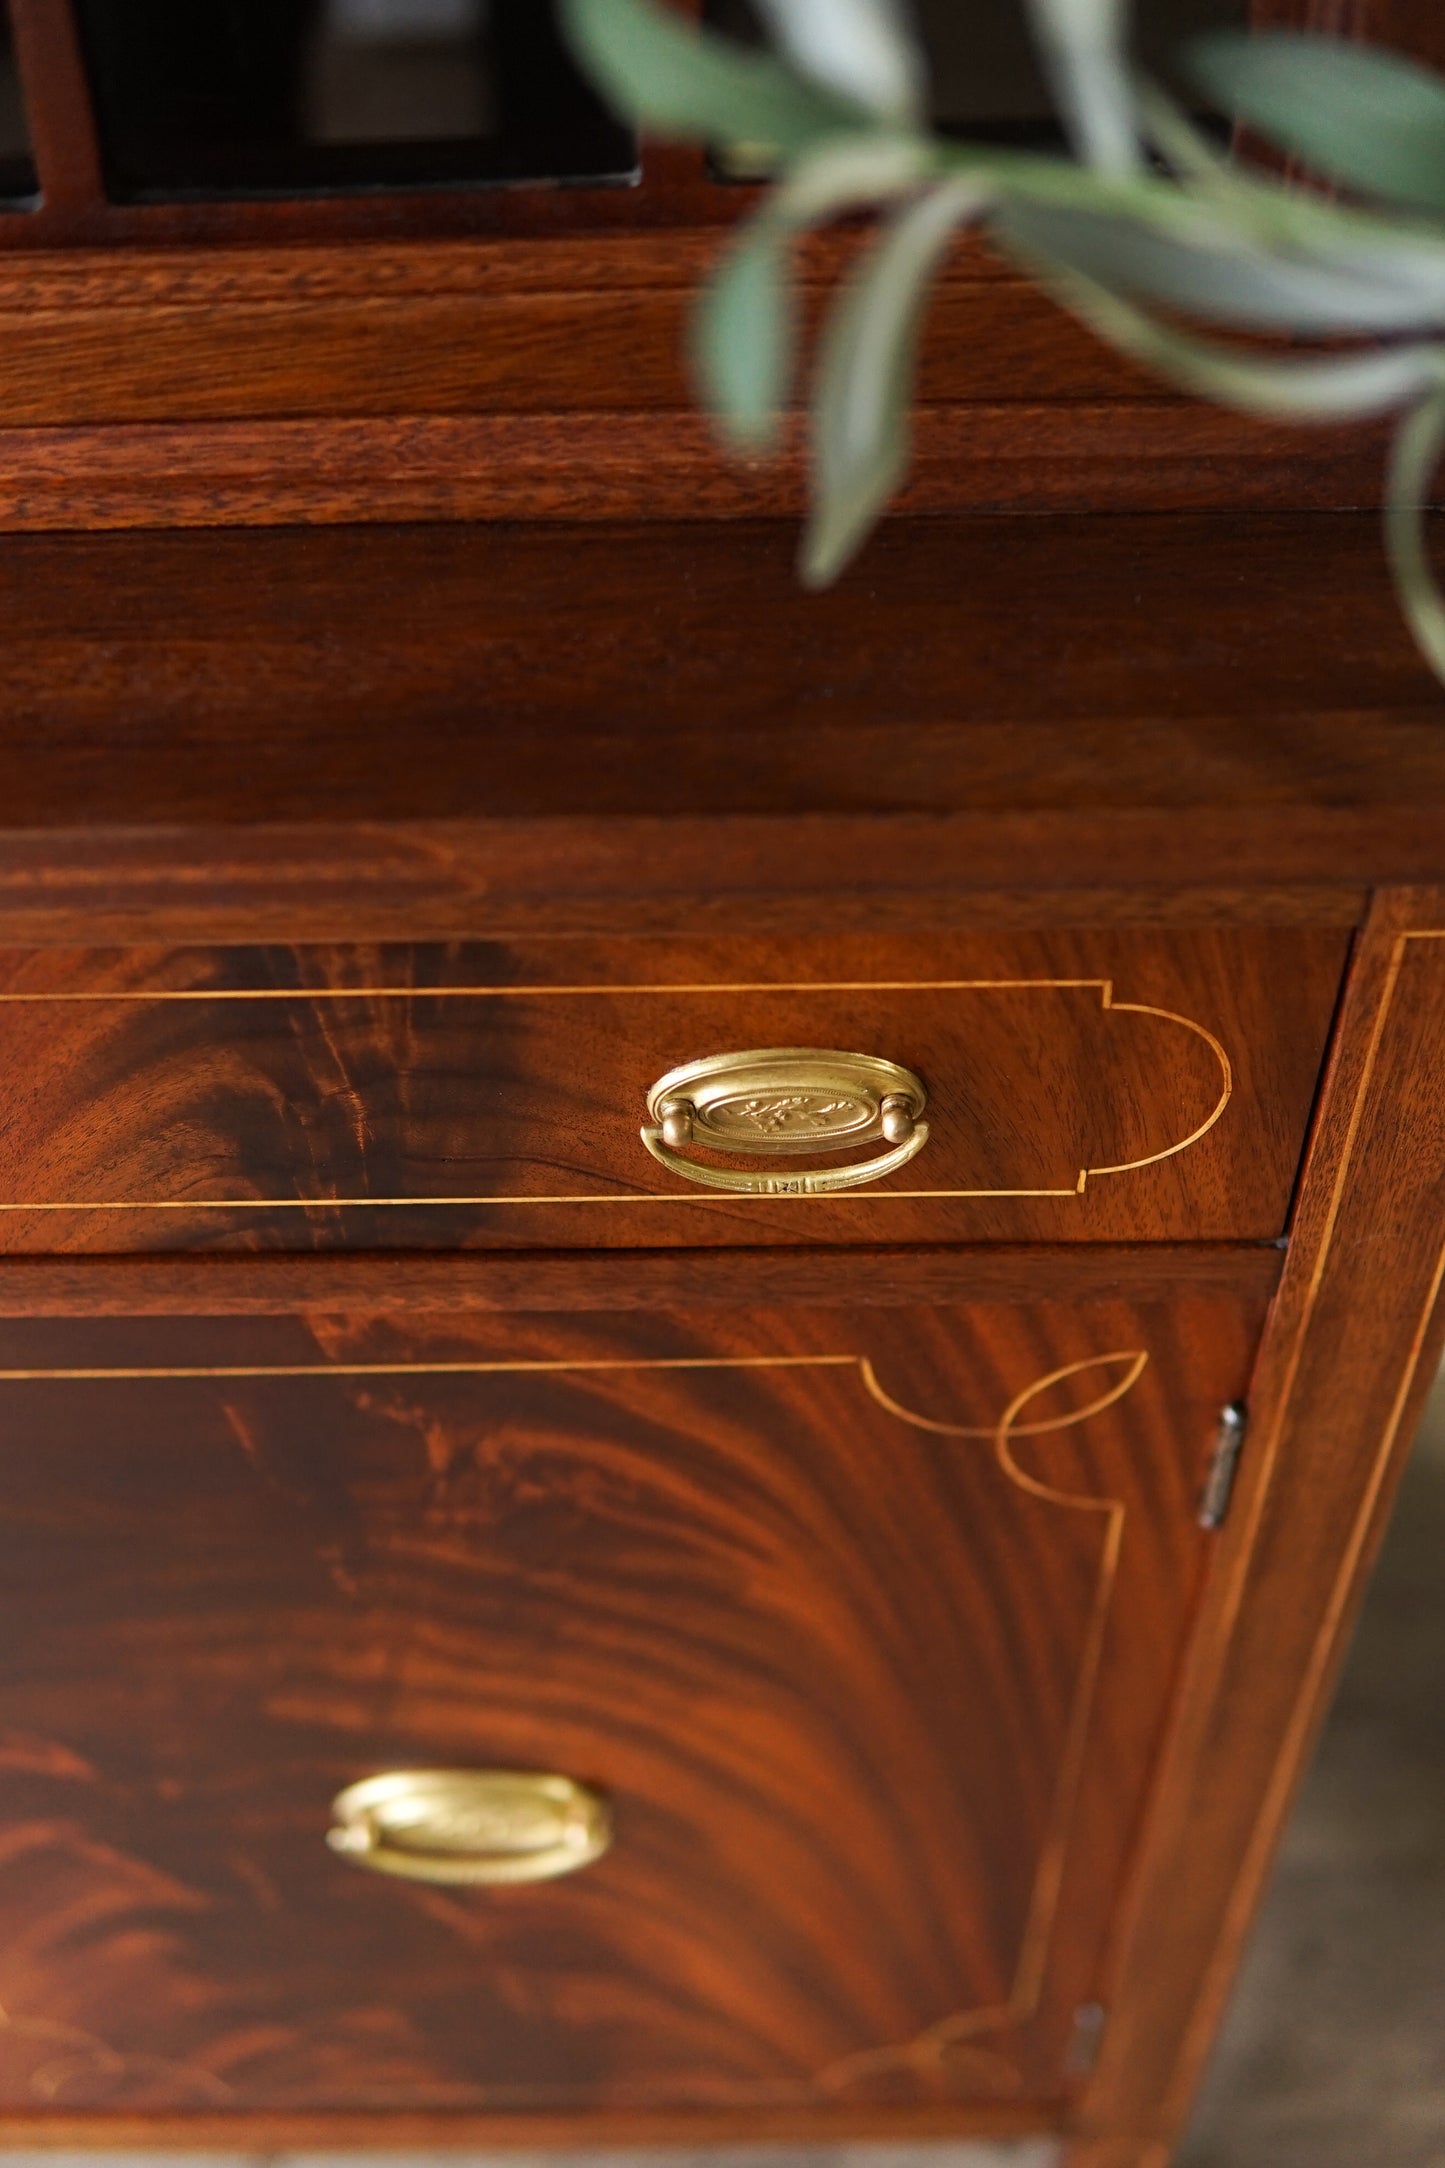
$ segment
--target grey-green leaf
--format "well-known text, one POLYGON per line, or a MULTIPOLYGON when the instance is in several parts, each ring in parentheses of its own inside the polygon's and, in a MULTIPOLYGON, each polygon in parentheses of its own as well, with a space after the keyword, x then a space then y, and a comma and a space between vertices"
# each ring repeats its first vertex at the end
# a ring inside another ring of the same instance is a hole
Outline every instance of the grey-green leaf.
POLYGON ((1005 202, 991 225, 998 240, 1023 261, 1044 257, 1109 286, 1183 312, 1243 329, 1315 335, 1416 331, 1445 326, 1445 265, 1434 279, 1391 277, 1386 266, 1376 274, 1357 261, 1343 268, 1324 258, 1266 250, 1231 231, 1227 215, 1199 217, 1198 240, 1161 232, 1136 219, 1024 202, 1005 202))
POLYGON ((766 450, 776 439, 779 415, 792 379, 797 336, 797 313, 791 278, 791 248, 798 235, 812 225, 860 206, 884 203, 916 188, 929 171, 931 153, 924 138, 880 132, 832 139, 803 154, 739 236, 707 286, 692 326, 693 359, 704 396, 732 445, 744 451, 766 450))
POLYGON ((1139 164, 1138 133, 1125 51, 1128 13, 1127 0, 1028 0, 1035 39, 1066 125, 1082 158, 1105 172, 1124 173, 1139 164))
POLYGON ((1276 418, 1318 421, 1357 419, 1384 414, 1434 394, 1445 380, 1445 346, 1423 343, 1304 359, 1267 357, 1209 342, 1160 323, 1131 301, 1071 269, 1034 258, 1034 271, 1044 288, 1106 341, 1183 389, 1244 412, 1276 418))
POLYGON ((662 134, 723 145, 748 142, 791 154, 822 136, 874 125, 875 117, 867 108, 802 79, 771 55, 689 26, 673 11, 652 0, 561 0, 563 23, 576 54, 611 103, 627 117, 662 134))
POLYGON ((777 437, 780 414, 792 377, 797 340, 797 318, 787 237, 775 226, 756 222, 735 244, 703 292, 692 324, 692 354, 700 390, 733 447, 742 453, 769 449, 777 437))
POLYGON ((1445 682, 1445 600, 1429 559, 1424 517, 1437 467, 1445 448, 1445 391, 1443 387, 1408 415, 1398 431, 1390 462, 1385 509, 1386 545, 1400 605, 1423 656, 1440 679, 1445 682))
POLYGON ((824 587, 841 571, 906 473, 909 453, 908 415, 919 327, 932 279, 959 224, 981 208, 980 194, 971 183, 943 184, 897 215, 882 231, 836 304, 822 339, 813 409, 813 510, 804 540, 801 567, 807 585, 824 587))
POLYGON ((1251 37, 1222 32, 1197 40, 1189 47, 1188 69, 1201 88, 1224 109, 1324 175, 1367 194, 1438 212, 1445 211, 1445 79, 1399 56, 1336 38, 1280 31, 1251 37))

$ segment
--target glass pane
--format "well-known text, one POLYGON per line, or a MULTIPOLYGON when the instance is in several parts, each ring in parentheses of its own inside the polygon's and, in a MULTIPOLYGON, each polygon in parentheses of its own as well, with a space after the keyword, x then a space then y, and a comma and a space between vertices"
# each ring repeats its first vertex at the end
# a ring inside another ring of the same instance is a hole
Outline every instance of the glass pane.
POLYGON ((21 84, 14 51, 8 11, 0 0, 0 207, 12 207, 36 196, 37 180, 31 156, 21 84))
MULTIPOLYGON (((1035 59, 1022 0, 914 0, 914 13, 931 61, 935 117, 941 126, 997 137, 1038 141, 1058 137, 1054 110, 1035 59)), ((1136 49, 1152 71, 1168 75, 1170 54, 1186 38, 1205 29, 1248 26, 1249 0, 1138 0, 1134 12, 1136 49)), ((750 0, 705 0, 705 17, 721 28, 748 37, 757 35, 757 20, 750 0)))
POLYGON ((551 0, 78 0, 78 14, 96 101, 109 186, 120 199, 285 195, 399 188, 630 179, 636 164, 635 144, 579 77, 563 47, 551 0))

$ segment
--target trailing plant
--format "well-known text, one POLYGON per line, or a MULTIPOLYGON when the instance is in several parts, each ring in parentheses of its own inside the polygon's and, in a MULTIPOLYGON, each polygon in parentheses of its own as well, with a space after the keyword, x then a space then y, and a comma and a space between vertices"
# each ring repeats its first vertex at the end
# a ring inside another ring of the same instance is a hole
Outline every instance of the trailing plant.
POLYGON ((1184 75, 1217 111, 1335 186, 1329 195, 1232 159, 1127 57, 1127 0, 1025 0, 1071 150, 1047 156, 941 136, 928 122, 926 65, 904 0, 755 0, 772 42, 765 50, 695 27, 658 0, 562 0, 574 46, 610 100, 647 130, 765 159, 773 184, 704 290, 692 333, 701 390, 731 445, 752 453, 774 446, 800 363, 792 258, 799 238, 824 222, 865 210, 881 217, 825 320, 811 374, 811 505, 800 565, 810 585, 830 583, 860 545, 908 469, 911 390, 920 326, 932 282, 959 228, 973 227, 1107 342, 1183 389, 1249 414, 1318 422, 1398 415, 1386 489, 1386 543, 1401 604, 1423 654, 1445 681, 1445 604, 1429 568, 1421 513, 1445 438, 1445 78, 1380 50, 1301 33, 1211 34, 1185 48, 1184 75))

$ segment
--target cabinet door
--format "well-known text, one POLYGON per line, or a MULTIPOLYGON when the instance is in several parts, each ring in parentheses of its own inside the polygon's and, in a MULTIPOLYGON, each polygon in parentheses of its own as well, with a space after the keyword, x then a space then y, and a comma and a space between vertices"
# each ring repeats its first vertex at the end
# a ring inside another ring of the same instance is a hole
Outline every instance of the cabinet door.
POLYGON ((1261 1317, 1255 1299, 1191 1296, 1144 1306, 1108 1303, 389 1320, 215 1319, 28 1323, 0 1328, 0 1632, 5 1676, 0 1857, 0 2111, 569 2111, 772 2109, 797 2119, 845 2105, 884 2125, 893 2110, 1056 2103, 1069 2086, 1183 1644, 1211 1551, 1197 1514, 1220 1406, 1243 1392, 1261 1317), (362 1779, 410 1770, 555 1772, 607 1803, 612 1848, 565 1878, 459 1888, 377 1874, 327 1846, 333 1797, 362 1779))

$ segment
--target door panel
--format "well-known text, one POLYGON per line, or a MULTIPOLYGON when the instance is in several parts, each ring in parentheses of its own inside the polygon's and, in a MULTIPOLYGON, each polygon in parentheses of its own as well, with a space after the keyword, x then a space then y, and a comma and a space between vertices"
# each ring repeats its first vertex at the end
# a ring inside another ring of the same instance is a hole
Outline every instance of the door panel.
POLYGON ((691 2109, 1053 2100, 1066 2088, 1074 2014, 1098 1993, 1105 1938, 1209 1546, 1196 1512, 1219 1406, 1245 1390, 1259 1303, 1191 1298, 1169 1303, 382 1321, 271 1319, 12 1323, 0 1335, 0 1625, 5 1657, 0 1898, 0 2109, 691 2109), (613 1849, 578 1874, 530 1887, 455 1890, 375 1877, 327 1849, 329 1802, 346 1785, 393 1768, 555 1770, 602 1792, 616 1817, 613 1849))

